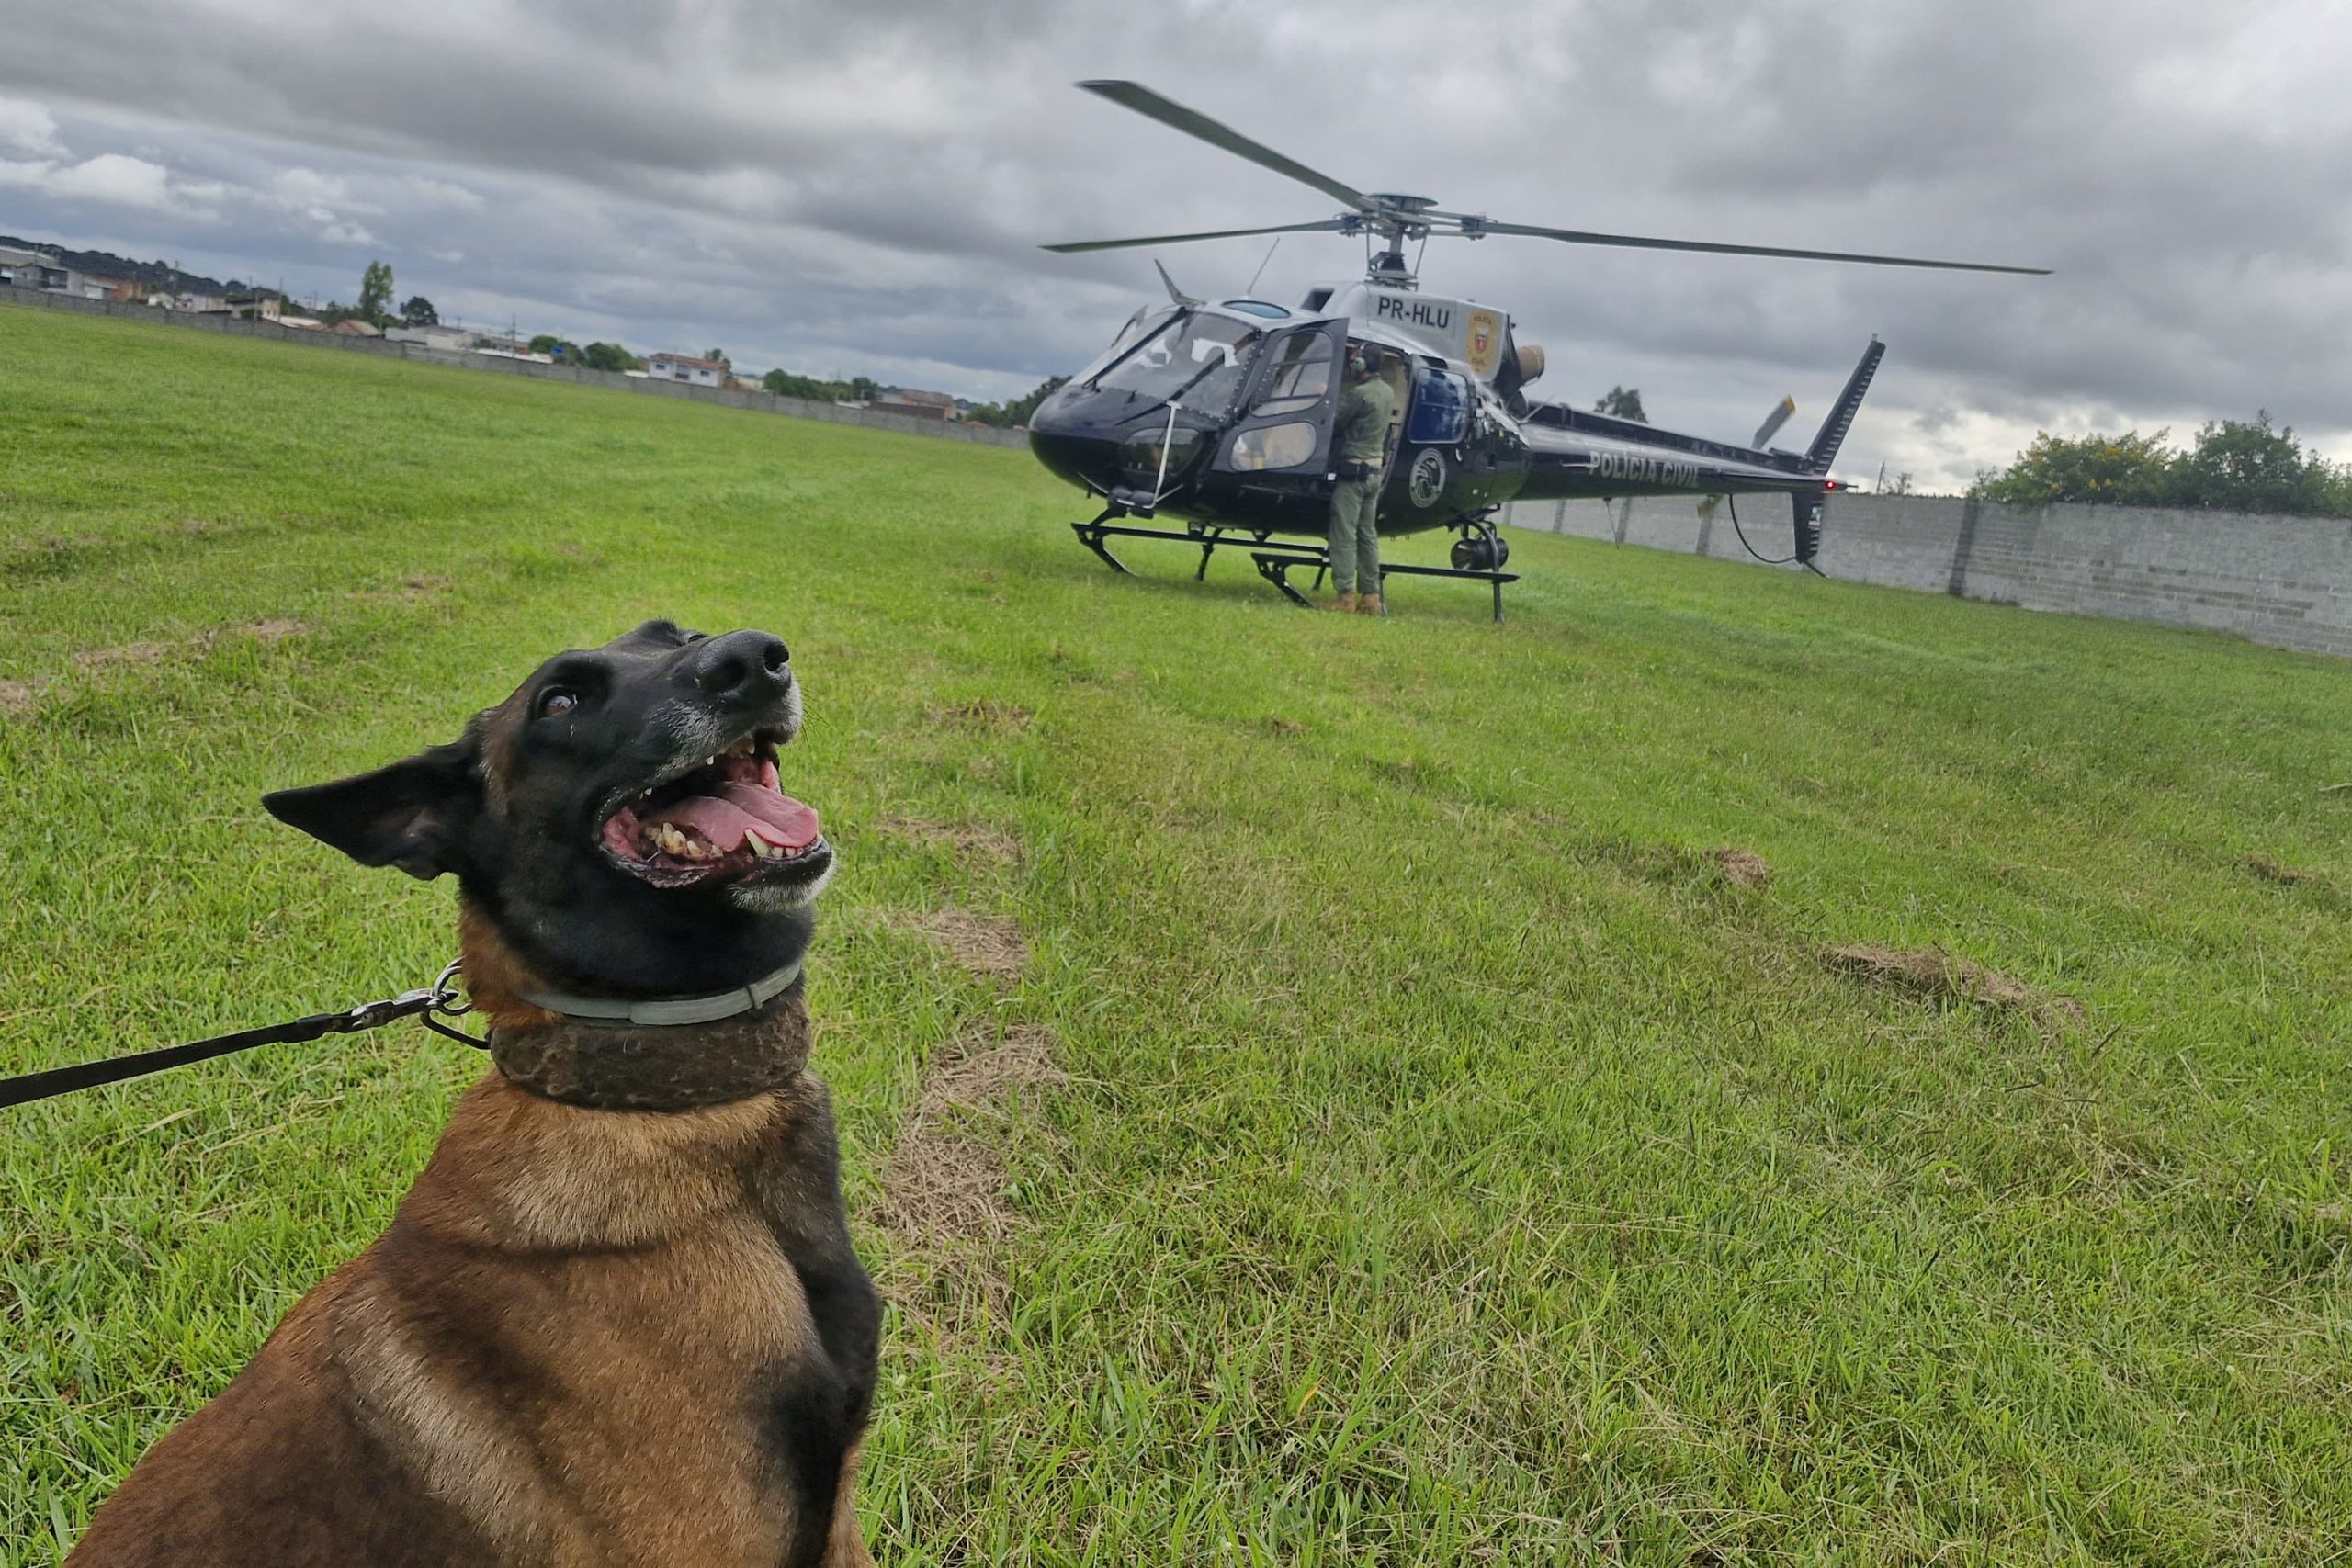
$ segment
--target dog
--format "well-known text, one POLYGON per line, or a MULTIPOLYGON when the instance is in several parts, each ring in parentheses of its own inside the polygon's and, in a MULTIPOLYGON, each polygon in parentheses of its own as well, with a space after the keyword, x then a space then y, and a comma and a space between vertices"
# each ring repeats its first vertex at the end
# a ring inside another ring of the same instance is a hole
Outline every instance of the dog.
POLYGON ((834 860, 812 809, 781 793, 776 754, 801 728, 801 696, 783 641, 755 630, 708 637, 654 620, 598 649, 558 654, 450 742, 363 775, 266 795, 270 813, 365 864, 458 878, 462 969, 496 1069, 469 1090, 386 1232, 300 1302, 227 1389, 158 1442, 103 1506, 68 1561, 72 1568, 236 1563, 259 1568, 340 1565, 806 1565, 871 1568, 851 1499, 876 1375, 880 1303, 850 1242, 827 1092, 805 1069, 811 1032, 799 967, 834 860))

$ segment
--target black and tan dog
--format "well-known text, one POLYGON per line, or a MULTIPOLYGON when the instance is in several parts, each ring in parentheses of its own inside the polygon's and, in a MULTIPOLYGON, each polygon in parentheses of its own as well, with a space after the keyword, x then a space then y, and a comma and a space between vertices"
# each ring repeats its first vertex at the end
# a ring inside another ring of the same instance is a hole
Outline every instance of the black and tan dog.
POLYGON ((600 649, 559 655, 448 744, 368 774, 267 797, 272 813, 368 864, 458 877, 462 956, 470 996, 491 1024, 495 1071, 469 1092, 386 1234, 299 1303, 241 1376, 156 1446, 100 1509, 72 1564, 419 1565, 870 1564, 850 1499, 876 1368, 878 1302, 849 1244, 826 1091, 804 1071, 810 1033, 798 968, 831 859, 812 810, 779 791, 775 752, 799 728, 800 701, 782 641, 750 630, 710 638, 654 621, 600 649))

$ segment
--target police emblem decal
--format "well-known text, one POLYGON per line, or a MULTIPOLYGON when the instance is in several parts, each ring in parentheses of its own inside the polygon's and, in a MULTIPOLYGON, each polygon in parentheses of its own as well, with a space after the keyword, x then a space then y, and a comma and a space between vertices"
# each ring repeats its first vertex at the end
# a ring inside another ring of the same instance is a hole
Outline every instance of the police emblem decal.
POLYGON ((1425 449, 1416 458, 1408 476, 1408 496, 1416 507, 1425 508, 1435 504, 1443 492, 1446 479, 1446 462, 1442 453, 1434 449, 1425 449))
POLYGON ((1498 359, 1501 337, 1501 322, 1498 312, 1477 309, 1468 313, 1465 357, 1476 374, 1485 378, 1492 374, 1498 359))

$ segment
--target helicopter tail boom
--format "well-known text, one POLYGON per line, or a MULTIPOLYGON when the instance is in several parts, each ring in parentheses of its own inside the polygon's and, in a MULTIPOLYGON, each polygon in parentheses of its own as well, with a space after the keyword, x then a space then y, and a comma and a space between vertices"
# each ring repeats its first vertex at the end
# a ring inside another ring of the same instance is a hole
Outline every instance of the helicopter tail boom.
POLYGON ((1804 455, 1808 473, 1826 474, 1848 434, 1885 351, 1885 346, 1874 334, 1871 343, 1804 455))

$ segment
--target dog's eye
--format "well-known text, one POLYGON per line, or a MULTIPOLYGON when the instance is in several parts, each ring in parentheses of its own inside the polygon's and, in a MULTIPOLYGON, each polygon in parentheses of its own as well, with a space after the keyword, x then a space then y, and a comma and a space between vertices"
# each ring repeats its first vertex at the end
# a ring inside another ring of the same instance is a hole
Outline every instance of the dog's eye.
POLYGON ((578 694, 569 689, 556 688, 544 693, 538 701, 537 713, 540 717, 554 717, 571 712, 579 706, 581 699, 578 694))

